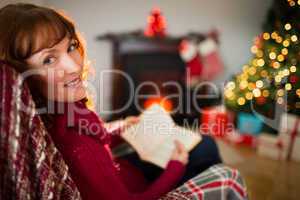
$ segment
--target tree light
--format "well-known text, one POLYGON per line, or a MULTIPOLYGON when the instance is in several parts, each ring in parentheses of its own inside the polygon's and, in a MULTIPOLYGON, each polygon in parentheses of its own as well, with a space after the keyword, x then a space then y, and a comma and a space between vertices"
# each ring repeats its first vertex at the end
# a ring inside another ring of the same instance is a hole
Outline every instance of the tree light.
POLYGON ((243 80, 241 81, 239 86, 241 90, 242 90, 246 88, 247 88, 248 84, 248 82, 249 81, 243 80))
POLYGON ((252 91, 253 90, 255 89, 256 85, 253 83, 249 83, 248 85, 248 89, 252 91))
POLYGON ((269 95, 269 91, 268 90, 264 90, 262 94, 263 94, 264 97, 268 97, 269 95))
POLYGON ((290 44, 291 43, 287 40, 285 40, 284 39, 283 44, 284 47, 288 47, 290 44))
POLYGON ((273 63, 273 67, 276 69, 278 69, 280 67, 280 63, 276 61, 276 62, 273 63))
POLYGON ((233 94, 232 90, 225 90, 224 94, 225 92, 225 97, 229 99, 233 97, 234 96, 234 92, 233 94))
POLYGON ((255 67, 250 67, 249 70, 249 75, 253 75, 257 72, 256 71, 255 67))
POLYGON ((279 104, 283 104, 284 101, 282 97, 279 97, 277 100, 278 105, 279 104))
POLYGON ((268 76, 268 72, 266 70, 262 70, 260 74, 263 78, 267 77, 268 76))
POLYGON ((277 96, 282 97, 284 94, 284 90, 283 89, 279 89, 277 92, 277 96))
POLYGON ((282 79, 281 76, 277 75, 275 77, 275 81, 278 83, 280 83, 282 79))
POLYGON ((239 100, 237 101, 239 105, 244 105, 246 101, 245 98, 241 97, 237 99, 239 100))
POLYGON ((280 62, 282 62, 284 60, 284 56, 281 54, 277 56, 277 60, 280 62))
POLYGON ((296 66, 292 66, 291 65, 290 70, 292 73, 296 72, 297 68, 296 70, 296 66))
POLYGON ((277 44, 278 43, 281 43, 283 39, 281 38, 283 37, 278 36, 276 39, 277 44))
POLYGON ((278 35, 276 32, 272 32, 271 37, 272 39, 276 39, 278 35))
POLYGON ((245 96, 247 100, 251 100, 253 97, 253 93, 249 92, 247 92, 245 96))
POLYGON ((265 62, 262 58, 257 60, 257 65, 261 67, 265 64, 265 62))
POLYGON ((254 97, 260 97, 261 96, 261 92, 260 89, 256 88, 253 90, 253 93, 254 97))
POLYGON ((287 31, 291 29, 291 25, 292 24, 288 23, 287 24, 286 23, 284 27, 286 31, 287 29, 287 31))
POLYGON ((266 32, 264 34, 263 32, 263 37, 265 40, 269 40, 270 38, 270 34, 266 32))
POLYGON ((286 83, 288 84, 285 84, 285 89, 288 91, 292 89, 292 85, 290 83, 286 83))
POLYGON ((258 50, 257 45, 256 47, 255 45, 251 47, 251 52, 254 54, 256 54, 258 50))
POLYGON ((263 81, 262 80, 258 80, 257 82, 256 80, 256 87, 258 88, 262 88, 263 86, 263 81))
POLYGON ((226 88, 227 89, 232 90, 236 88, 234 87, 236 87, 234 82, 232 81, 231 81, 227 83, 226 88))
POLYGON ((269 55, 270 59, 272 59, 272 60, 276 58, 276 53, 275 52, 271 52, 269 55))
POLYGON ((288 49, 287 48, 283 48, 281 51, 281 52, 283 55, 287 55, 288 53, 288 49))
POLYGON ((284 76, 288 76, 290 73, 291 72, 287 69, 285 69, 284 68, 283 73, 284 76))
POLYGON ((291 37, 291 41, 296 42, 298 39, 296 35, 292 35, 291 37))

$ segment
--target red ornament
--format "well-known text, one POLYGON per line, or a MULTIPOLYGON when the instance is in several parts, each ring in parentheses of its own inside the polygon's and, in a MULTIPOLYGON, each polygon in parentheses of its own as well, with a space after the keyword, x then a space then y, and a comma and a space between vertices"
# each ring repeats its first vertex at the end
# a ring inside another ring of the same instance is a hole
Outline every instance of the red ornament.
POLYGON ((299 80, 299 77, 295 75, 291 75, 290 78, 290 82, 294 84, 299 80))
POLYGON ((261 96, 257 98, 256 97, 256 101, 258 105, 262 105, 266 103, 266 98, 262 96, 261 96))
POLYGON ((153 8, 150 15, 148 16, 147 21, 148 23, 146 28, 144 32, 145 35, 149 37, 154 37, 154 36, 158 37, 162 37, 166 35, 166 21, 159 8, 153 8))

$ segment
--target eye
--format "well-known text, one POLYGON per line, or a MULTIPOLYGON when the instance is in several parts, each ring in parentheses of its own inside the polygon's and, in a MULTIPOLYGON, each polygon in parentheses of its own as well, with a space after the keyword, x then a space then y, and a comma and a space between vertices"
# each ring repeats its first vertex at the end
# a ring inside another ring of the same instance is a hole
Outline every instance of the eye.
POLYGON ((78 47, 79 46, 78 41, 73 41, 68 48, 68 52, 70 52, 76 50, 78 47))
POLYGON ((43 62, 44 65, 48 65, 52 64, 55 60, 55 57, 48 57, 44 59, 43 62))

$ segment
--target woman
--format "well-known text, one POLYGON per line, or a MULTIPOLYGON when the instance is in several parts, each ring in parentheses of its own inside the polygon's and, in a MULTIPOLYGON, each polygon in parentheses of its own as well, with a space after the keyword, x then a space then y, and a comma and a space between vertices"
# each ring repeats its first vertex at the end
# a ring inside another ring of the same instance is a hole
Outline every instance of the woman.
MULTIPOLYGON (((203 154, 207 138, 189 155, 180 142, 176 141, 176 147, 165 170, 157 175, 154 181, 148 182, 143 173, 144 163, 133 157, 126 159, 115 159, 110 152, 110 147, 119 139, 119 135, 107 133, 103 123, 95 113, 86 107, 86 89, 83 83, 86 66, 85 48, 79 35, 75 30, 73 23, 63 15, 51 9, 28 4, 12 4, 0 9, 0 58, 11 65, 25 77, 29 84, 32 95, 38 108, 43 108, 47 106, 47 111, 40 109, 42 118, 52 137, 55 144, 69 167, 71 175, 79 190, 83 199, 123 199, 127 200, 142 199, 157 199, 176 187, 179 182, 201 171, 193 171, 195 162, 188 162, 188 158, 192 158, 196 155, 203 154), (190 174, 185 172, 186 166, 189 170, 190 174), (140 165, 142 169, 136 168, 140 165)), ((207 167, 220 161, 218 153, 213 153, 217 155, 204 155, 204 162, 198 162, 203 166, 207 167)), ((133 118, 128 118, 127 125, 137 120, 133 118)))

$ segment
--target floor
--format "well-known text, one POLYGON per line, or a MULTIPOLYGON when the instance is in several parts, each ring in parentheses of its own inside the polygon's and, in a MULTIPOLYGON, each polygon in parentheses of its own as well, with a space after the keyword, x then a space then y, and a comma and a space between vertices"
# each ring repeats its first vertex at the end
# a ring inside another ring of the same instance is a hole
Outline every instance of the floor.
POLYGON ((222 141, 218 141, 219 148, 224 160, 228 165, 236 168, 240 171, 246 182, 248 189, 249 196, 251 200, 300 200, 300 163, 295 162, 277 161, 257 155, 257 154, 253 148, 238 145, 229 144, 222 141))

